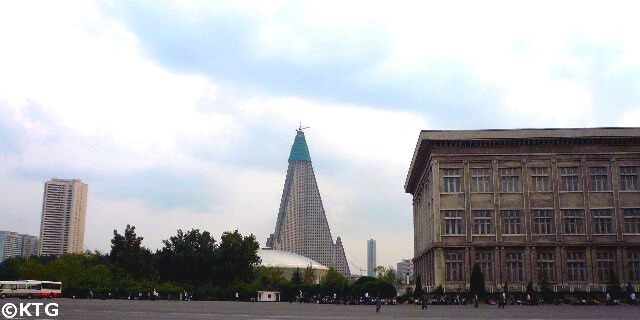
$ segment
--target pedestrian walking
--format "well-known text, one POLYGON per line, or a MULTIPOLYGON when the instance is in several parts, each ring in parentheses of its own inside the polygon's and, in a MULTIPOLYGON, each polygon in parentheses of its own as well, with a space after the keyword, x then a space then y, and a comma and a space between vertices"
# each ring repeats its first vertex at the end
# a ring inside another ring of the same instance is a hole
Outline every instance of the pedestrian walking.
POLYGON ((478 305, 478 299, 479 301, 478 296, 477 294, 475 295, 474 296, 474 307, 476 308, 480 307, 478 305))
POLYGON ((608 306, 612 305, 611 298, 610 294, 608 292, 605 297, 606 303, 607 307, 608 306))
POLYGON ((376 299, 376 312, 378 313, 380 311, 381 307, 381 300, 379 296, 376 299))
POLYGON ((239 300, 239 294, 237 291, 235 294, 235 301, 238 302, 239 300))
POLYGON ((421 301, 421 306, 422 310, 428 309, 427 308, 427 296, 425 295, 423 295, 421 301))
POLYGON ((498 304, 499 308, 505 309, 506 303, 506 294, 505 292, 501 292, 499 296, 499 302, 498 304))

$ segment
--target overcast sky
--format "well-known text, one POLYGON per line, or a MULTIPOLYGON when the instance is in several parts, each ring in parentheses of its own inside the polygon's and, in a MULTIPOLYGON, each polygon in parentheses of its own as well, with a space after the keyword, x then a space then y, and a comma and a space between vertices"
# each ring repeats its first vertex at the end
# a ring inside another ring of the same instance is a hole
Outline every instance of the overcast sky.
POLYGON ((633 2, 454 1, 413 4, 395 0, 379 7, 372 2, 232 1, 175 1, 77 3, 16 1, 0 4, 0 228, 38 235, 44 182, 53 177, 83 179, 89 186, 85 248, 108 251, 113 230, 134 224, 148 247, 156 248, 178 229, 202 228, 216 234, 232 229, 255 234, 262 245, 273 231, 295 128, 300 122, 311 127, 306 135, 332 235, 342 237, 348 260, 366 269, 366 239, 377 239, 379 265, 391 265, 413 254, 411 198, 402 189, 419 130, 543 127, 640 126, 640 20, 633 2))

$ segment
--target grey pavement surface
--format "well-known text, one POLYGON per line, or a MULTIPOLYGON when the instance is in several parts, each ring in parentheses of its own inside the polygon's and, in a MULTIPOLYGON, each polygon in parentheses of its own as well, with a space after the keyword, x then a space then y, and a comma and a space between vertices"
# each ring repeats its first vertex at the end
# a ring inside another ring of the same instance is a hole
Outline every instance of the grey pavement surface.
POLYGON ((556 306, 508 306, 502 311, 495 306, 482 305, 477 309, 470 305, 460 306, 429 306, 428 310, 421 310, 419 306, 409 305, 383 306, 380 313, 375 313, 375 306, 358 306, 280 303, 214 302, 145 301, 109 300, 73 300, 69 299, 47 300, 19 300, 9 299, 0 301, 0 305, 9 302, 15 303, 26 302, 59 302, 60 316, 56 319, 152 319, 156 320, 169 319, 607 319, 640 319, 640 306, 572 306, 568 305, 556 306))

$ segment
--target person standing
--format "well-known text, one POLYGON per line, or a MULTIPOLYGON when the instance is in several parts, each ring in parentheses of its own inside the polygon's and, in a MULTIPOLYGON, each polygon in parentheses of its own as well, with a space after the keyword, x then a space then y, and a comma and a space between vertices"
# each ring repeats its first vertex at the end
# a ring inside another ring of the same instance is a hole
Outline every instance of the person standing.
POLYGON ((379 296, 376 299, 376 312, 378 313, 380 311, 381 307, 381 300, 379 296))

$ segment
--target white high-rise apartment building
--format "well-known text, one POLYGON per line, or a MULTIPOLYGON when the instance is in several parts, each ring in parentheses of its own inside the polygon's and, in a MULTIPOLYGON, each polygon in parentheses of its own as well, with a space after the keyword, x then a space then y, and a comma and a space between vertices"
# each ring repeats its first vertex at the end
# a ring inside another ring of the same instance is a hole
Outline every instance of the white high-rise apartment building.
POLYGON ((401 262, 397 263, 397 273, 396 271, 397 277, 401 283, 408 284, 410 283, 410 281, 413 277, 414 270, 413 266, 413 262, 409 259, 403 259, 401 262))
POLYGON ((372 239, 371 239, 367 241, 367 276, 374 277, 376 276, 376 270, 375 270, 377 266, 376 263, 376 240, 372 239))
POLYGON ((325 266, 334 268, 346 276, 351 275, 342 243, 341 237, 337 237, 334 244, 321 199, 304 133, 300 127, 297 131, 291 150, 286 178, 277 219, 275 231, 267 240, 267 247, 280 250, 296 253, 316 261, 325 266))
POLYGON ((41 242, 39 251, 40 255, 61 255, 67 253, 81 253, 83 250, 88 185, 77 179, 53 179, 45 183, 40 232, 40 240, 41 242))
POLYGON ((22 246, 21 256, 24 258, 29 258, 29 257, 38 255, 39 251, 39 246, 40 242, 38 237, 36 236, 29 235, 25 234, 20 234, 21 238, 22 246))
POLYGON ((15 232, 7 231, 0 231, 0 262, 6 259, 22 255, 21 254, 22 248, 22 242, 21 235, 15 232))

